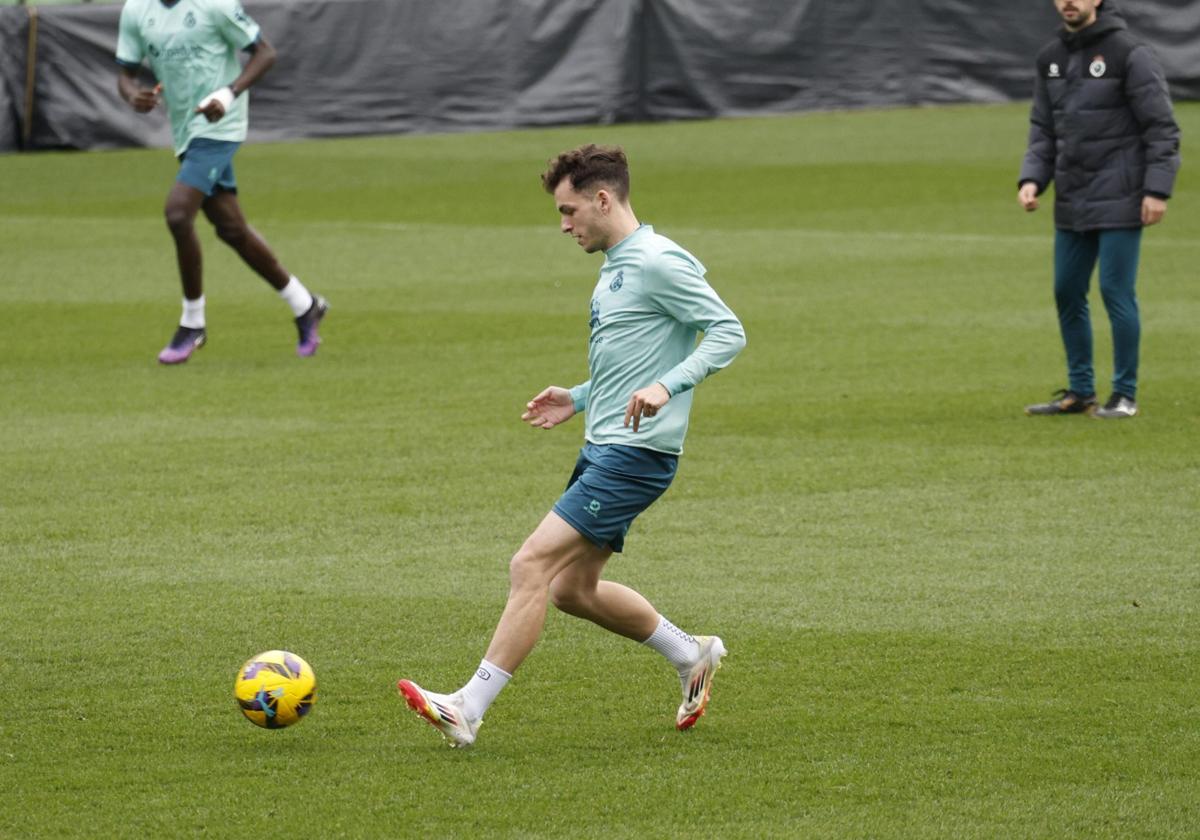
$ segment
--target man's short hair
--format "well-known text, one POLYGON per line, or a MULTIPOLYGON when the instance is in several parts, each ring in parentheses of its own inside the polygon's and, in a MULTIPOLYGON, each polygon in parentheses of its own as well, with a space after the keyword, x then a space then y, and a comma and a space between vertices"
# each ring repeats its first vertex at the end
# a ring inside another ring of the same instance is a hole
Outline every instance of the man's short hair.
POLYGON ((572 186, 578 192, 593 191, 602 187, 607 188, 621 201, 628 200, 630 179, 627 159, 622 148, 618 146, 605 147, 592 144, 587 144, 577 148, 563 152, 548 162, 548 168, 541 176, 543 185, 547 193, 553 194, 562 180, 569 178, 572 186))

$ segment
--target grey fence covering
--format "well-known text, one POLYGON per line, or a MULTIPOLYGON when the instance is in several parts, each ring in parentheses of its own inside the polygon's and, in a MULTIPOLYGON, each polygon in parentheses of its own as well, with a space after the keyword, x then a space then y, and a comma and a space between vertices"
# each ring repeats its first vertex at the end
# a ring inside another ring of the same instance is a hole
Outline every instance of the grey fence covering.
MULTIPOLYGON (((248 0, 246 7, 281 53, 277 65, 252 91, 251 140, 381 133, 475 130, 556 124, 693 118, 847 107, 1023 99, 1032 91, 1032 60, 1038 48, 1053 35, 1058 20, 1051 1, 982 4, 973 0, 438 0, 248 0)), ((32 8, 0 7, 0 150, 170 145, 164 114, 136 115, 116 95, 114 51, 120 4, 40 7, 32 8), (27 50, 35 50, 33 96, 27 96, 27 50)), ((1134 33, 1158 52, 1177 98, 1200 98, 1200 3, 1127 0, 1122 9, 1134 33)))
POLYGON ((28 23, 24 10, 0 8, 0 152, 20 148, 20 130, 24 97, 26 46, 28 39, 28 23))

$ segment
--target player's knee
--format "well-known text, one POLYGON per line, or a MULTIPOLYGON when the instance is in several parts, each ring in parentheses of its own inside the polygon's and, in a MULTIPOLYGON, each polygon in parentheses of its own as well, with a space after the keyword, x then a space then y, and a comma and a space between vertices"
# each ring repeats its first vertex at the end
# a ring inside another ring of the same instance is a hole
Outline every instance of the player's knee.
POLYGON ((245 225, 223 223, 215 225, 215 231, 219 239, 231 247, 238 248, 245 242, 247 235, 247 229, 245 225))
POLYGON ((585 599, 582 592, 574 585, 560 577, 551 582, 549 591, 551 603, 559 610, 570 615, 579 615, 585 604, 585 599))
POLYGON ((548 584, 546 571, 547 563, 545 558, 535 551, 524 546, 511 557, 509 568, 511 586, 515 589, 544 586, 548 584))
POLYGON ((164 208, 164 216, 168 227, 173 234, 177 235, 189 232, 192 228, 194 223, 194 214, 185 207, 169 204, 164 208))

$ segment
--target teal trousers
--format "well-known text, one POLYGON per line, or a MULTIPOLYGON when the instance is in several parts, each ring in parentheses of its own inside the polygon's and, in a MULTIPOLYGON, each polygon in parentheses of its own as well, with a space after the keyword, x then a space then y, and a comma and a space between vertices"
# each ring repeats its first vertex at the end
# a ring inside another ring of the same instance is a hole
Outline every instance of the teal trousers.
POLYGON ((1135 288, 1142 232, 1140 228, 1078 232, 1060 229, 1056 231, 1054 254, 1054 289, 1061 334, 1066 353, 1069 388, 1080 395, 1096 394, 1093 362, 1093 337, 1087 297, 1092 273, 1098 262, 1100 291, 1111 325, 1114 360, 1112 391, 1136 399, 1140 329, 1140 320, 1135 288))

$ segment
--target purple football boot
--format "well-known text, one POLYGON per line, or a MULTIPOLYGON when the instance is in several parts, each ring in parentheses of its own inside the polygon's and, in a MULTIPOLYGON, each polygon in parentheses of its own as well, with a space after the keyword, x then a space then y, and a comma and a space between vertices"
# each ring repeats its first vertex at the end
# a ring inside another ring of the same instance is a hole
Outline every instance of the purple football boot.
POLYGON ((205 345, 207 336, 205 328, 192 328, 179 326, 170 342, 158 355, 158 361, 163 364, 178 364, 186 362, 195 351, 205 345))
POLYGON ((319 335, 319 329, 320 323, 328 311, 328 303, 322 296, 313 294, 313 304, 306 312, 295 320, 299 336, 296 353, 299 357, 308 357, 315 354, 321 342, 319 335))

